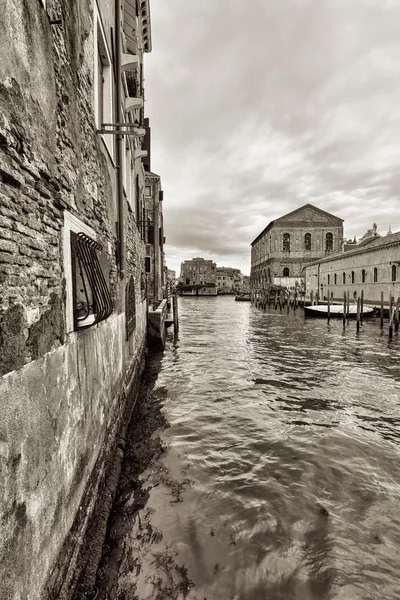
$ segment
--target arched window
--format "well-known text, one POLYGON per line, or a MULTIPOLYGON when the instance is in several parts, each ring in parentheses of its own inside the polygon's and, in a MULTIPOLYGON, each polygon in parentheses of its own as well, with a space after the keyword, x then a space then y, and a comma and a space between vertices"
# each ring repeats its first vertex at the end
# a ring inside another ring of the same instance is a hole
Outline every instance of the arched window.
POLYGON ((283 270, 283 277, 289 277, 290 273, 290 271, 288 267, 285 267, 283 270))
POLYGON ((353 270, 351 273, 351 283, 354 284, 355 282, 355 273, 353 270))
POLYGON ((333 234, 330 232, 329 231, 326 235, 325 242, 325 249, 327 252, 333 250, 333 234))
POLYGON ((396 281, 397 277, 397 269, 396 265, 392 265, 392 276, 391 278, 392 282, 396 281))
POLYGON ((283 234, 283 251, 286 252, 290 252, 290 236, 288 233, 284 233, 286 234, 283 234))
POLYGON ((306 251, 310 251, 311 249, 311 235, 310 233, 306 233, 304 237, 304 248, 306 251))
POLYGON ((330 285, 330 274, 328 274, 327 279, 328 285, 330 285))
POLYGON ((376 266, 374 269, 374 272, 373 279, 375 283, 378 282, 378 270, 376 266))
POLYGON ((342 276, 343 284, 346 284, 346 274, 344 271, 342 276))
POLYGON ((365 269, 363 269, 361 274, 362 282, 363 283, 365 283, 366 279, 366 273, 365 269))
POLYGON ((126 299, 125 303, 126 321, 126 329, 127 339, 129 338, 135 329, 136 325, 136 307, 135 290, 135 286, 133 276, 131 276, 126 289, 126 299))
POLYGON ((334 284, 337 284, 337 275, 335 272, 334 277, 334 284))

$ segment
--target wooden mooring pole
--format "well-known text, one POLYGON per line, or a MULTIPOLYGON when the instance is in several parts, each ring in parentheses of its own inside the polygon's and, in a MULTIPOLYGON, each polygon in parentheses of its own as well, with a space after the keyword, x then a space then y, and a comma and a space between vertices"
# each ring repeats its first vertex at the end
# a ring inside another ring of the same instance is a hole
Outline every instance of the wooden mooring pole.
POLYGON ((360 330, 360 324, 361 300, 359 296, 357 299, 357 319, 356 328, 358 334, 360 330))
POLYGON ((390 294, 389 307, 389 335, 388 333, 389 340, 392 340, 393 336, 393 325, 395 310, 393 306, 393 303, 394 299, 390 294))
POLYGON ((398 297, 396 302, 396 306, 395 325, 395 332, 398 332, 399 328, 399 323, 400 301, 400 297, 398 297))
POLYGON ((363 318, 364 300, 364 290, 361 291, 360 306, 360 322, 362 326, 363 324, 363 318))
POLYGON ((380 329, 383 330, 383 324, 384 306, 384 293, 382 290, 381 294, 381 298, 380 315, 380 329))
POLYGON ((327 320, 328 326, 330 323, 330 292, 328 288, 328 298, 327 296, 328 302, 327 316, 327 320))
POLYGON ((343 312, 343 327, 347 326, 346 325, 346 292, 344 292, 343 312))
POLYGON ((174 330, 174 334, 177 334, 179 330, 178 305, 177 296, 175 293, 172 297, 173 301, 173 312, 174 330))

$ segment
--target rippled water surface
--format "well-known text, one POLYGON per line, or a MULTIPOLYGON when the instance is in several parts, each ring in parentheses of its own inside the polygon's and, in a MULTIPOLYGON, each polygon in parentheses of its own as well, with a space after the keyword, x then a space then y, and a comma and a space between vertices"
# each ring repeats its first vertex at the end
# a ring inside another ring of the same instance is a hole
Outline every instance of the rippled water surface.
POLYGON ((164 412, 171 426, 162 435, 169 449, 165 461, 176 477, 190 480, 181 502, 174 504, 154 489, 151 500, 156 510, 154 517, 165 537, 187 567, 199 600, 333 599, 356 600, 400 598, 400 342, 396 336, 390 345, 376 323, 365 323, 358 338, 352 322, 344 333, 340 320, 328 328, 326 321, 305 319, 302 312, 261 311, 228 297, 211 298, 180 298, 180 338, 174 343, 170 338, 156 386, 166 390, 164 412))

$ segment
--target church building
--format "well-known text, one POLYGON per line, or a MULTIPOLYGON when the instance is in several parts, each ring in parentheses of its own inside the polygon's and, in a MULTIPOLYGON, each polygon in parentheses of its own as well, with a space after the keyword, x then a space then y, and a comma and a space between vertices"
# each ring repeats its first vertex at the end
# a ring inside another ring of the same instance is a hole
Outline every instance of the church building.
POLYGON ((306 265, 332 253, 341 251, 343 242, 343 220, 311 204, 307 204, 271 222, 267 226, 255 239, 251 244, 251 283, 252 289, 266 289, 271 285, 281 286, 290 288, 304 285, 304 274, 303 270, 306 265))

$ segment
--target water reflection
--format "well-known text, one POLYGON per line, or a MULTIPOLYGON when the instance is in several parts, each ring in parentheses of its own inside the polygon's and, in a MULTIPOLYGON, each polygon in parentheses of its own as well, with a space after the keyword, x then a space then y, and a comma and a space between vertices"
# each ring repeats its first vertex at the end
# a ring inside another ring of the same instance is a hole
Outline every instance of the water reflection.
POLYGON ((400 534, 400 459, 399 433, 400 368, 398 364, 399 341, 397 336, 390 346, 374 323, 365 323, 358 338, 352 324, 344 331, 339 321, 328 328, 324 322, 305 319, 301 313, 260 312, 246 303, 235 303, 231 297, 206 299, 180 299, 180 338, 165 351, 156 386, 166 388, 165 414, 170 425, 162 437, 169 448, 164 465, 178 476, 190 478, 191 485, 182 495, 183 502, 171 505, 158 489, 150 493, 156 526, 163 531, 163 544, 170 544, 187 568, 195 586, 187 598, 214 600, 360 600, 398 597, 400 534))

